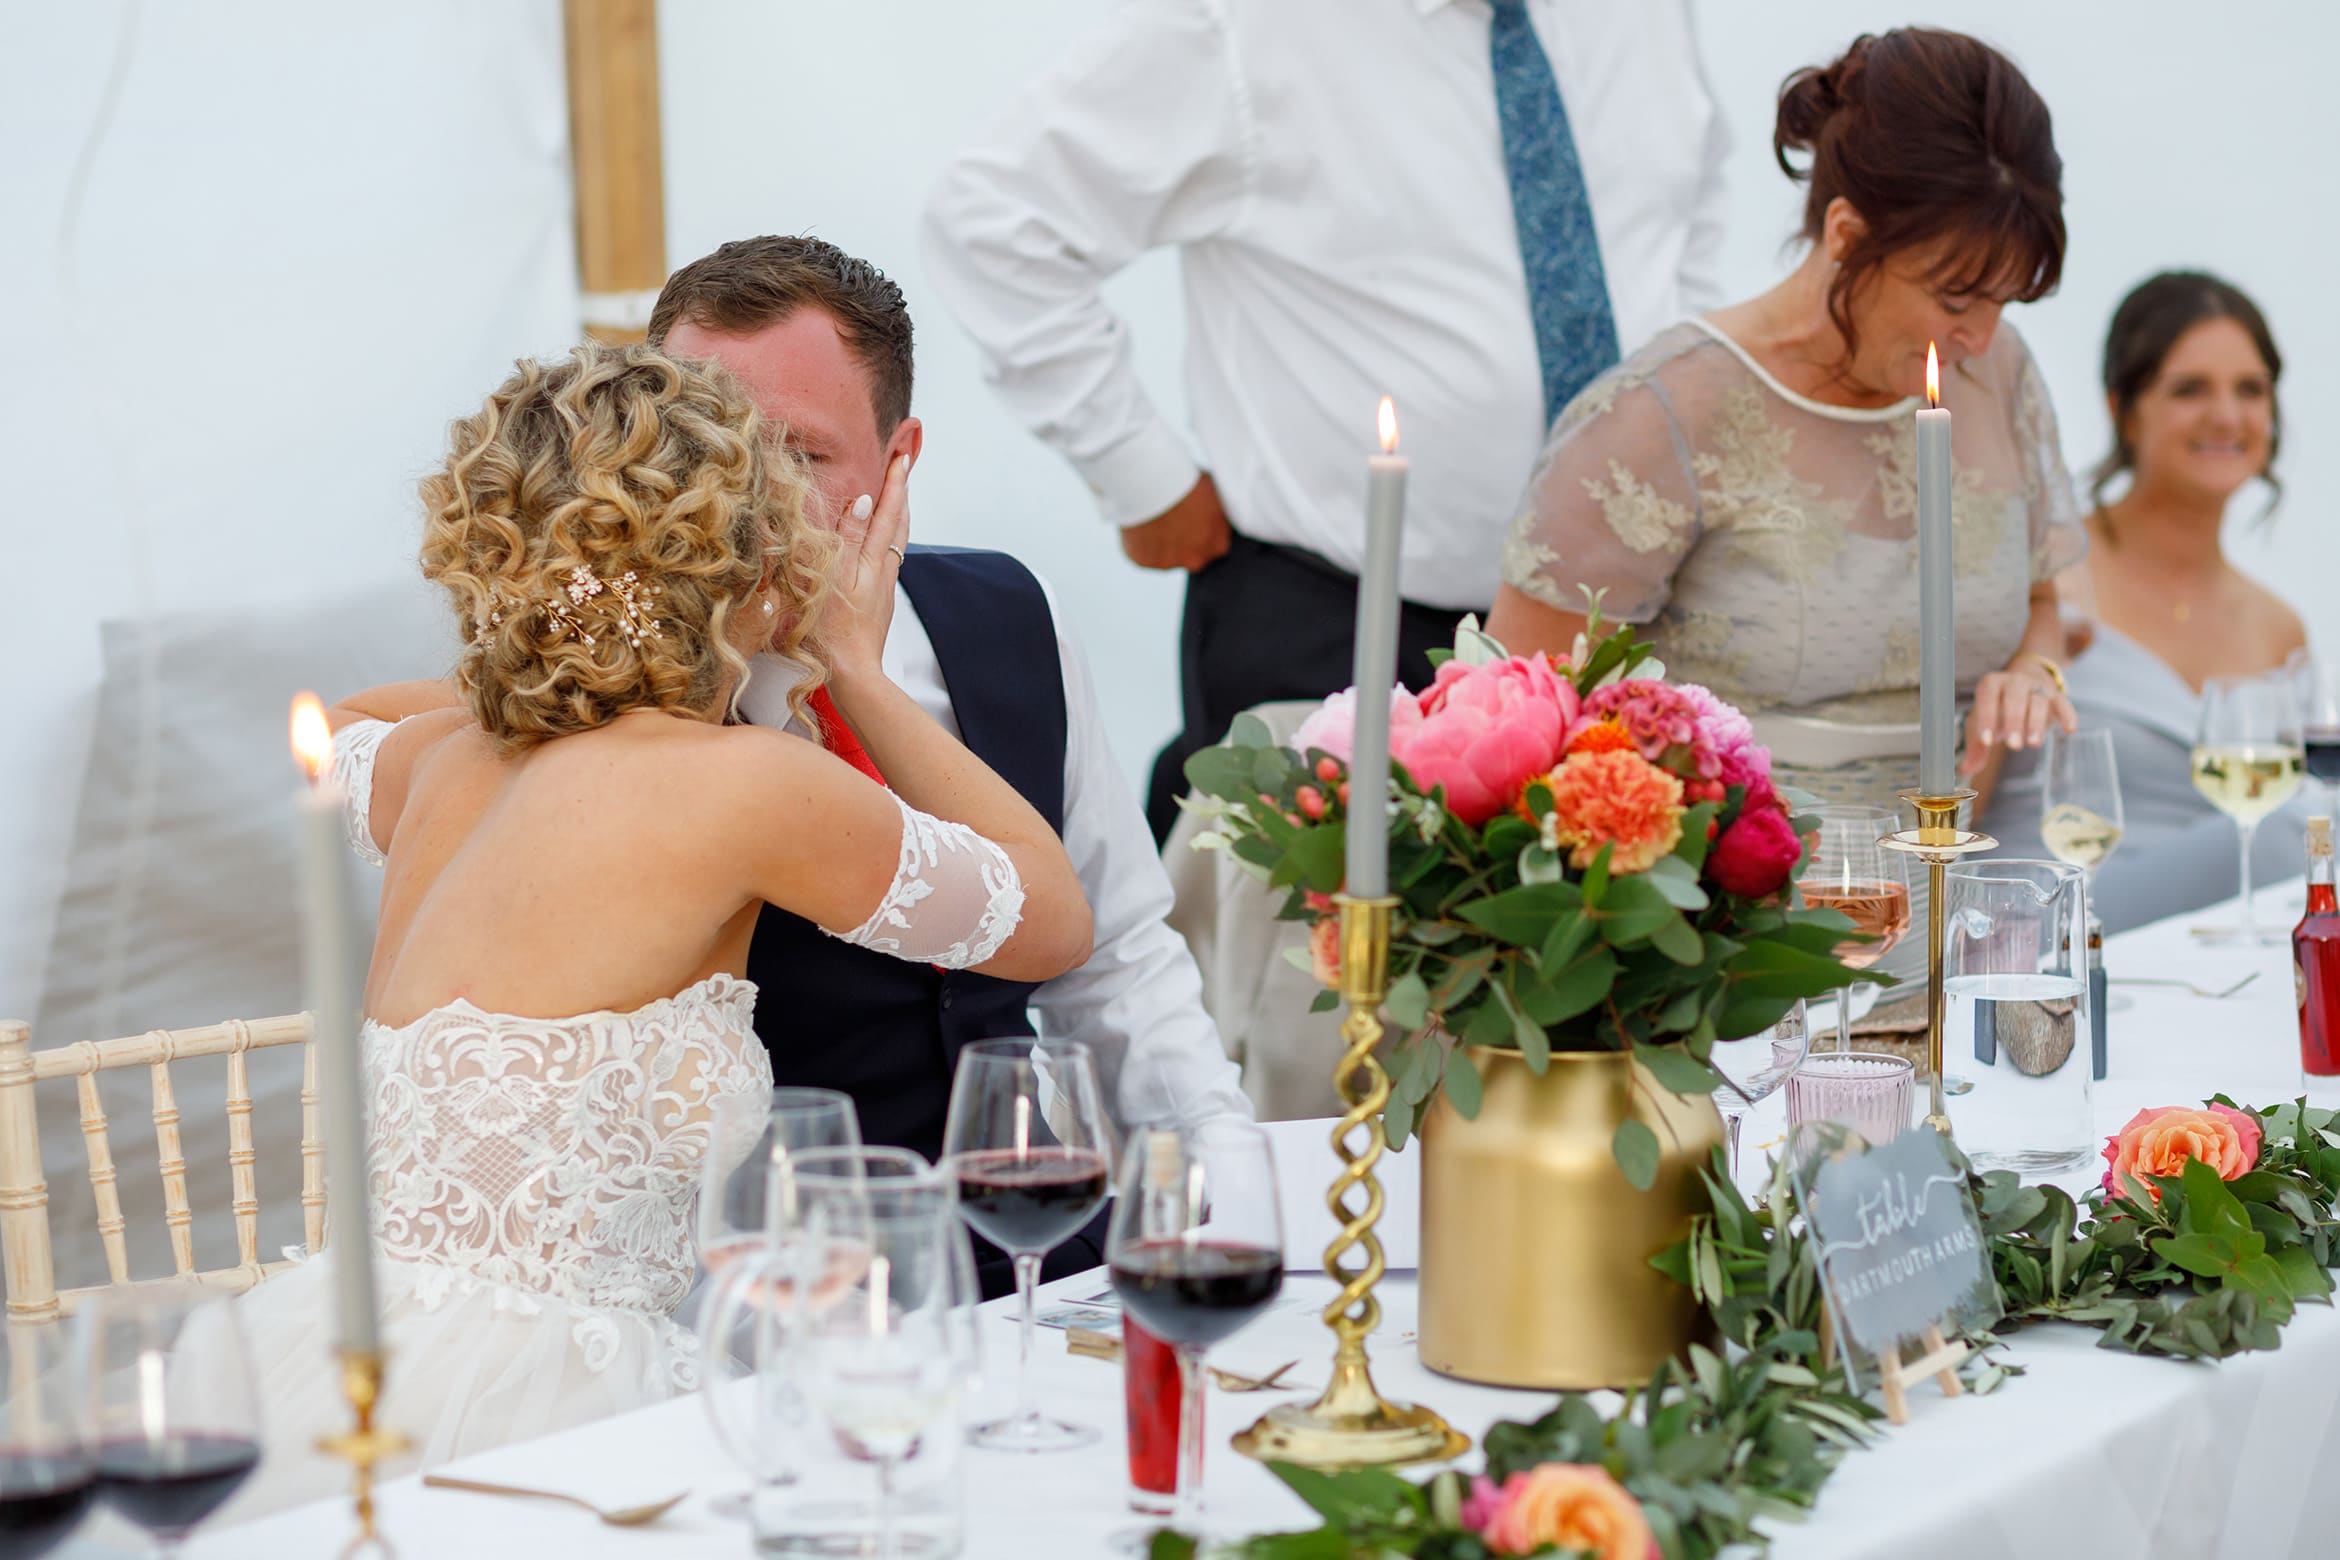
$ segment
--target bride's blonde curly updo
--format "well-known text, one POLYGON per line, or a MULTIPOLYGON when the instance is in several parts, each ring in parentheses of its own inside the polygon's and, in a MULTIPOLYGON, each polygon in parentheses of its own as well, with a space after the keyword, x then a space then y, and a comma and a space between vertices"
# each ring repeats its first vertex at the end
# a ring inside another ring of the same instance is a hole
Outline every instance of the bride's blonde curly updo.
POLYGON ((420 484, 427 517, 420 562, 425 576, 446 586, 468 642, 456 676, 474 717, 504 753, 601 726, 631 710, 654 709, 702 719, 718 716, 747 673, 736 613, 759 611, 754 596, 767 580, 784 631, 776 648, 812 671, 796 696, 817 685, 824 670, 815 625, 835 540, 810 520, 811 490, 797 463, 773 440, 738 383, 713 364, 675 362, 644 346, 582 345, 555 362, 522 361, 475 415, 453 423, 446 463, 420 484))

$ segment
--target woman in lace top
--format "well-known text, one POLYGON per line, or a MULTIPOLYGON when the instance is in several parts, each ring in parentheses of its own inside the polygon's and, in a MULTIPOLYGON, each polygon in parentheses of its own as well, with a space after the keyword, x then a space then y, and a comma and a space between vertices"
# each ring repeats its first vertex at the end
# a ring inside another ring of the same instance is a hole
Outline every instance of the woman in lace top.
MULTIPOLYGON (((904 469, 833 538, 807 520, 808 483, 720 368, 671 362, 646 348, 586 346, 556 364, 523 363, 477 414, 456 424, 446 465, 425 481, 424 573, 449 591, 468 641, 451 684, 372 691, 337 709, 336 754, 358 847, 386 863, 379 930, 364 998, 370 1205, 387 1345, 401 1360, 384 1408, 428 1464, 639 1405, 693 1385, 696 1353, 670 1319, 694 1278, 693 1205, 719 1102, 744 1098, 758 1122, 772 1082, 744 963, 760 907, 775 903, 848 940, 898 957, 1040 981, 1078 965, 1089 953, 1089 912, 1064 850, 1038 813, 886 679, 880 663, 907 519, 904 469), (728 721, 752 654, 770 642, 823 676, 845 721, 897 789, 891 793, 808 740, 728 721)), ((241 1512, 323 1492, 332 1471, 305 1451, 335 1421, 338 1392, 325 1332, 330 1249, 245 1296, 246 1327, 271 1339, 264 1389, 272 1451, 241 1512)))
POLYGON ((2063 649, 2051 578, 2084 548, 2044 384, 2020 337, 1999 323, 2006 302, 2039 298, 2057 282, 2064 247, 2059 168, 2046 108, 2010 62, 1972 38, 1913 29, 1858 40, 1836 64, 1792 75, 1781 92, 1774 146, 1783 170, 1810 183, 1802 233, 1810 248, 1794 272, 1764 295, 1671 328, 1586 389, 1559 418, 1505 549, 1491 633, 1513 650, 1564 650, 1584 625, 1589 590, 1607 620, 1644 624, 1673 677, 1705 684, 1750 713, 1784 780, 1832 800, 1889 805, 1916 777, 1918 614, 1913 422, 1930 341, 1943 355, 1943 403, 1954 415, 1953 523, 1959 695, 1970 704, 1963 771, 1977 773, 1998 749, 2037 745, 2049 721, 2072 722, 2054 661, 2063 649))

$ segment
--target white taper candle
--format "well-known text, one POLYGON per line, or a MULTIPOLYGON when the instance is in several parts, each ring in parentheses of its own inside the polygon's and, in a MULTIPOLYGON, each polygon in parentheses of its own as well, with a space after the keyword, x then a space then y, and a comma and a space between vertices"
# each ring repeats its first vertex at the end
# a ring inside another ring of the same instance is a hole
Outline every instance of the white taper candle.
POLYGON ((346 792, 329 772, 330 738, 321 706, 306 694, 293 707, 294 746, 312 780, 298 795, 306 1005, 314 1022, 335 1283, 337 1348, 344 1353, 373 1353, 379 1350, 379 1323, 369 1211, 364 1077, 359 1055, 362 968, 351 907, 345 822, 346 792))
POLYGON ((1397 433, 1393 402, 1383 397, 1378 418, 1382 452, 1370 458, 1364 558, 1358 587, 1352 684, 1356 691, 1346 852, 1345 893, 1363 900, 1387 894, 1387 813, 1390 692, 1396 682, 1400 554, 1408 461, 1395 453, 1397 433))

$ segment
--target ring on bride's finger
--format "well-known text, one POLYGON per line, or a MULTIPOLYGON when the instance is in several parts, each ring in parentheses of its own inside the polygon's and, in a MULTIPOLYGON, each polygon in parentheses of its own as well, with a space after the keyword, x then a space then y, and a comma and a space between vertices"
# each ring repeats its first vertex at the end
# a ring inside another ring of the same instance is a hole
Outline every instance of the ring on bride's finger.
POLYGON ((897 545, 888 544, 887 549, 896 559, 898 568, 906 562, 906 555, 904 549, 897 545))

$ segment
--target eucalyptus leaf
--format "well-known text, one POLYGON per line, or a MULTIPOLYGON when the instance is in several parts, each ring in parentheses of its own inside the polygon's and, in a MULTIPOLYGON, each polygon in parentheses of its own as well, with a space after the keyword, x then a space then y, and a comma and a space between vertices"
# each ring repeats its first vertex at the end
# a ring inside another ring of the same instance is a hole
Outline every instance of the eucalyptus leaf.
POLYGON ((1611 1148, 1616 1162, 1628 1181, 1636 1190, 1645 1192, 1653 1188, 1661 1159, 1661 1150, 1654 1132, 1646 1123, 1629 1118, 1620 1123, 1613 1134, 1611 1148))
POLYGON ((1384 1009, 1390 1020, 1406 1031, 1418 1031, 1427 1024, 1430 1010, 1430 993, 1427 984, 1418 973, 1409 972, 1390 981, 1384 999, 1384 1009))

